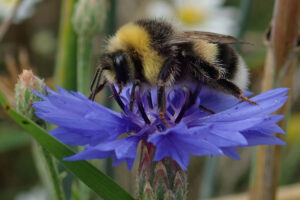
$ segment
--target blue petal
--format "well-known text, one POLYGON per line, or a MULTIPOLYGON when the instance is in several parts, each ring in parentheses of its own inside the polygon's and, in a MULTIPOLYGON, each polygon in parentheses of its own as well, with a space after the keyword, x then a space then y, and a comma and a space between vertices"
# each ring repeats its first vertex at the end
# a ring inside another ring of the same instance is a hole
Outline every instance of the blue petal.
POLYGON ((196 127, 191 129, 191 132, 196 135, 203 140, 204 140, 218 147, 223 147, 244 145, 247 144, 247 141, 241 133, 236 131, 225 131, 215 130, 211 127, 210 126, 206 126, 206 127, 196 127))
POLYGON ((215 146, 205 141, 200 139, 197 135, 190 134, 189 131, 184 123, 180 123, 172 128, 166 130, 166 131, 154 134, 147 140, 152 143, 156 146, 156 152, 154 158, 155 161, 158 161, 166 157, 170 157, 174 160, 180 165, 182 169, 186 170, 189 163, 190 158, 189 154, 198 155, 212 154, 213 155, 220 155, 223 153, 215 146))
POLYGON ((266 117, 265 117, 264 121, 260 124, 255 126, 256 127, 252 127, 248 130, 251 130, 266 134, 272 134, 276 133, 285 134, 284 130, 276 124, 279 121, 283 118, 283 115, 274 115, 266 117))
POLYGON ((72 145, 89 145, 87 144, 94 145, 99 144, 100 142, 109 140, 114 139, 113 134, 112 135, 99 132, 89 131, 79 131, 76 129, 71 129, 60 127, 50 131, 49 133, 59 140, 63 142, 64 143, 72 145))
POLYGON ((234 121, 246 119, 252 117, 257 117, 267 115, 277 110, 278 109, 286 102, 287 98, 285 95, 287 91, 286 89, 284 90, 277 90, 273 92, 276 94, 271 95, 273 90, 268 92, 265 92, 269 94, 263 95, 266 93, 256 96, 259 98, 252 98, 259 104, 257 105, 253 105, 247 102, 243 102, 229 109, 219 113, 212 115, 208 116, 202 120, 212 121, 210 122, 217 121, 224 121, 222 122, 230 121, 234 121))
POLYGON ((98 104, 89 100, 79 93, 75 95, 68 92, 63 89, 58 87, 59 93, 52 92, 42 101, 33 103, 36 110, 36 115, 42 119, 58 126, 64 129, 64 133, 69 133, 65 130, 77 132, 73 134, 75 135, 69 134, 64 137, 62 132, 57 134, 57 138, 60 138, 68 144, 85 144, 90 140, 92 145, 92 138, 99 142, 99 139, 105 139, 109 140, 117 137, 121 134, 127 132, 137 130, 139 129, 135 123, 130 119, 98 104), (71 138, 67 140, 67 136, 71 136, 71 138), (87 134, 91 135, 87 139, 87 134))
POLYGON ((225 147, 221 148, 221 149, 225 155, 231 158, 236 160, 240 160, 240 158, 238 154, 238 149, 235 147, 225 147))
POLYGON ((118 143, 119 144, 116 148, 115 150, 116 158, 120 159, 125 158, 130 158, 134 159, 136 156, 137 152, 137 148, 140 141, 140 137, 134 136, 130 136, 130 137, 123 139, 119 140, 118 143))
POLYGON ((280 139, 274 136, 257 132, 258 131, 246 130, 248 131, 243 131, 242 133, 247 140, 248 141, 248 145, 245 146, 248 146, 265 145, 283 145, 287 144, 280 139))
POLYGON ((229 108, 238 103, 240 100, 235 97, 231 95, 226 94, 222 92, 208 88, 207 89, 206 87, 202 89, 200 95, 201 105, 202 105, 216 112, 219 112, 229 108))
POLYGON ((103 143, 100 144, 93 147, 90 147, 79 153, 73 156, 63 159, 65 160, 72 161, 76 160, 95 159, 97 158, 100 159, 106 158, 112 156, 114 159, 114 165, 119 164, 123 162, 123 161, 127 161, 127 165, 130 170, 136 157, 136 155, 138 144, 141 138, 136 136, 132 136, 130 137, 114 141, 103 143))
POLYGON ((110 157, 113 153, 113 151, 100 151, 94 148, 88 148, 90 149, 85 149, 85 150, 72 156, 64 158, 63 160, 66 161, 72 161, 83 160, 98 159, 102 159, 110 157))

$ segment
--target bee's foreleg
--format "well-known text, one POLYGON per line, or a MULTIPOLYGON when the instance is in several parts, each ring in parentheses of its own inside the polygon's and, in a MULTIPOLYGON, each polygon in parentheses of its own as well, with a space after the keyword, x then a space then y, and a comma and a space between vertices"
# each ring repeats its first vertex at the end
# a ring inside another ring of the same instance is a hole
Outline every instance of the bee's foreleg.
POLYGON ((103 88, 106 84, 107 83, 106 79, 103 83, 100 84, 100 82, 103 70, 104 70, 106 69, 102 68, 99 67, 96 72, 90 86, 90 94, 89 98, 90 100, 94 100, 97 93, 99 93, 103 88))
POLYGON ((114 85, 113 84, 109 84, 112 94, 114 98, 122 110, 126 113, 126 111, 125 106, 120 97, 114 85))
POLYGON ((107 82, 106 79, 104 82, 100 84, 98 83, 95 88, 91 93, 89 97, 89 99, 94 101, 96 94, 97 94, 103 89, 107 82))

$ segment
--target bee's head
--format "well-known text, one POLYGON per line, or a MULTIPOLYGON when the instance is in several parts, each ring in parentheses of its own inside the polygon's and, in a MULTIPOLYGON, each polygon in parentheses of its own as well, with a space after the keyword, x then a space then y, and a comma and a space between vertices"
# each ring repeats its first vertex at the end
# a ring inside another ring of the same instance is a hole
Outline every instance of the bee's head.
POLYGON ((121 85, 125 85, 129 82, 130 76, 130 65, 131 61, 129 56, 128 55, 128 54, 123 51, 120 50, 115 52, 109 53, 105 53, 101 56, 100 65, 103 70, 104 75, 107 81, 111 83, 116 83, 121 85))

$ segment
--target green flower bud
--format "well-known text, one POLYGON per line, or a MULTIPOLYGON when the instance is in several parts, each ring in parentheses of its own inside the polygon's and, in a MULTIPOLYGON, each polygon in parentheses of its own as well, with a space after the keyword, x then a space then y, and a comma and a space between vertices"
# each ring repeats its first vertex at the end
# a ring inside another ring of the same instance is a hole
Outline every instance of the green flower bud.
POLYGON ((157 200, 155 199, 168 200, 174 199, 179 200, 185 200, 187 196, 187 179, 186 174, 178 165, 178 164, 170 159, 164 159, 158 162, 154 162, 153 159, 154 146, 147 144, 143 142, 142 145, 141 156, 138 177, 138 199, 143 200, 157 200))
POLYGON ((33 102, 38 100, 40 98, 30 91, 32 89, 36 91, 41 94, 45 94, 46 93, 44 80, 38 78, 38 77, 34 76, 33 72, 30 70, 23 70, 23 71, 19 76, 18 82, 15 86, 15 91, 16 107, 17 111, 21 113, 31 119, 35 121, 39 121, 37 117, 35 117, 34 112, 34 110, 32 106, 33 102))
POLYGON ((78 35, 85 37, 92 37, 98 33, 100 29, 103 25, 105 20, 105 1, 103 0, 79 0, 76 4, 72 20, 74 28, 78 35))
POLYGON ((148 182, 147 181, 143 190, 142 197, 141 199, 146 200, 153 200, 154 198, 153 191, 151 187, 151 184, 148 182))

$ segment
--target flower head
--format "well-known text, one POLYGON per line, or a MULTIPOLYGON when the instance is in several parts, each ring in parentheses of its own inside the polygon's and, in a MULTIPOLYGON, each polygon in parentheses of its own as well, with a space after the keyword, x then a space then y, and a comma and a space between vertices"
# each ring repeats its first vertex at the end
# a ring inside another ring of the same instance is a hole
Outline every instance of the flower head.
POLYGON ((58 86, 58 93, 50 90, 47 96, 40 95, 43 101, 35 102, 36 115, 42 119, 59 126, 50 132, 56 138, 67 144, 74 145, 83 145, 87 148, 83 151, 65 159, 66 160, 100 159, 109 157, 113 157, 116 165, 126 160, 129 169, 133 165, 137 152, 138 144, 142 141, 150 143, 155 147, 154 160, 158 161, 168 157, 177 162, 182 169, 186 169, 189 163, 190 155, 200 156, 205 155, 226 155, 235 159, 239 159, 236 148, 266 144, 273 145, 284 145, 283 141, 272 135, 274 133, 284 133, 276 123, 282 119, 282 115, 270 115, 284 104, 287 99, 288 88, 280 88, 266 92, 252 98, 260 105, 253 105, 246 102, 240 102, 235 97, 207 88, 202 88, 194 103, 187 108, 183 114, 182 110, 187 104, 189 95, 185 90, 179 89, 170 90, 167 95, 167 104, 166 119, 171 127, 167 128, 159 117, 159 112, 156 101, 156 90, 152 89, 140 95, 140 101, 151 124, 147 124, 137 105, 131 111, 129 107, 131 87, 126 87, 120 96, 124 113, 118 113, 94 102, 77 92, 68 92, 58 86), (213 115, 209 110, 215 111, 213 115))
POLYGON ((150 17, 157 17, 166 19, 175 23, 181 28, 188 30, 195 30, 215 32, 223 34, 235 35, 237 32, 237 17, 238 13, 236 8, 230 7, 223 7, 224 0, 175 0, 167 1, 161 0, 157 0, 148 4, 146 8, 146 14, 150 17))
POLYGON ((34 5, 42 0, 21 0, 23 1, 15 0, 0 0, 0 20, 4 20, 8 18, 9 18, 16 6, 17 6, 17 10, 15 15, 14 17, 14 21, 15 23, 19 23, 24 20, 32 16, 32 15, 34 11, 34 5), (19 4, 21 5, 17 5, 18 4, 19 4))

